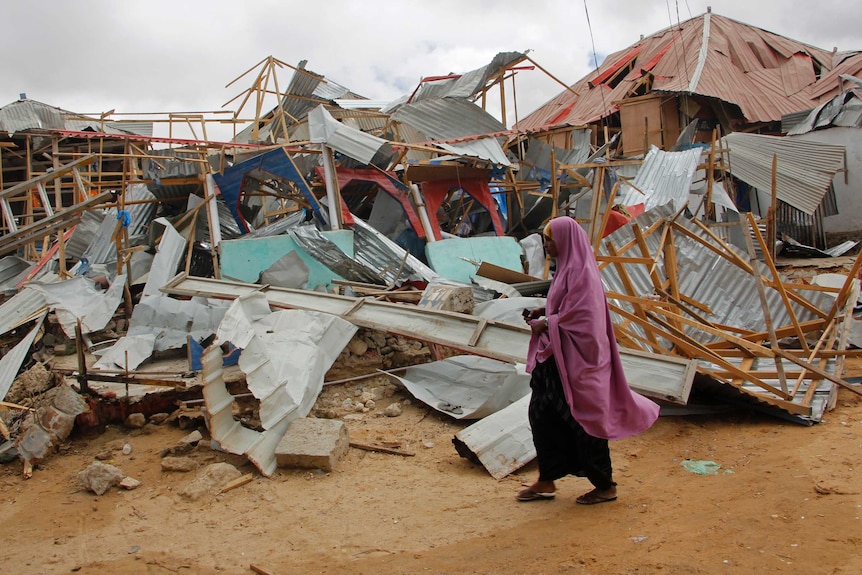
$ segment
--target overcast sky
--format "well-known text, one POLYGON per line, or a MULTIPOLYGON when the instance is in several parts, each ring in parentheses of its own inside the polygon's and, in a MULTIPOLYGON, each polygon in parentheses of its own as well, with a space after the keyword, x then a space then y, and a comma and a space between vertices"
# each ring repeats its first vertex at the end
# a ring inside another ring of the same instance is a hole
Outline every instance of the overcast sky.
MULTIPOLYGON (((498 0, 332 0, 293 2, 289 0, 76 0, 3 0, 0 42, 0 106, 16 101, 22 92, 29 98, 80 113, 98 113, 113 109, 123 113, 235 110, 238 102, 222 106, 253 84, 250 74, 229 87, 225 86, 269 55, 292 65, 307 59, 307 68, 374 100, 391 100, 412 91, 421 77, 466 72, 488 64, 497 52, 528 51, 535 61, 560 80, 570 85, 594 68, 592 42, 599 59, 665 27, 704 13, 709 5, 713 12, 825 49, 862 50, 862 2, 854 0, 498 0)), ((521 118, 558 93, 562 87, 538 70, 519 72, 516 82, 518 113, 521 118)), ((291 71, 286 69, 278 75, 281 88, 289 82, 291 71)), ((515 119, 509 103, 509 125, 515 119)), ((249 105, 242 116, 254 115, 249 105)))

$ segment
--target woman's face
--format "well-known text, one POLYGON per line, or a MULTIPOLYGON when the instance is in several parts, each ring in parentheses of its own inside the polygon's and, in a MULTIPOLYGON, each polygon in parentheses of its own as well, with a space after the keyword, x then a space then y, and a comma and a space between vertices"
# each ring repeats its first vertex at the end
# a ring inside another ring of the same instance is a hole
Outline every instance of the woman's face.
POLYGON ((546 252, 548 257, 555 258, 557 257, 557 249, 554 240, 545 235, 542 235, 543 243, 546 252))

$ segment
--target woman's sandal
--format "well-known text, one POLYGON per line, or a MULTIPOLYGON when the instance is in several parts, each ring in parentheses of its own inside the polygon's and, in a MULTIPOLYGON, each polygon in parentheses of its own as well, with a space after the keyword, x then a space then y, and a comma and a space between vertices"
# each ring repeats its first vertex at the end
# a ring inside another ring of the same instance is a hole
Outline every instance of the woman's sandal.
POLYGON ((555 498, 555 492, 537 492, 530 489, 525 489, 516 494, 516 501, 525 502, 541 500, 551 500, 555 498))
POLYGON ((592 505, 607 502, 615 501, 618 497, 616 495, 610 496, 601 496, 598 494, 598 490, 593 490, 578 497, 575 501, 579 504, 586 505, 592 505))

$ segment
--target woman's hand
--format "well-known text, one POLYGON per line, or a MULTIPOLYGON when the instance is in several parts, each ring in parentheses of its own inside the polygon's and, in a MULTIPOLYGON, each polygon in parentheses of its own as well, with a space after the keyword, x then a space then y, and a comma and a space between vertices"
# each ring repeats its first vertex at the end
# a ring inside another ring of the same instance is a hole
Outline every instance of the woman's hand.
POLYGON ((538 319, 534 319, 529 321, 529 326, 530 324, 532 334, 536 336, 540 335, 542 333, 548 329, 548 322, 547 318, 542 318, 538 319))
POLYGON ((522 313, 523 316, 526 323, 531 324, 532 321, 545 315, 545 310, 544 306, 539 308, 529 309, 525 308, 522 313))

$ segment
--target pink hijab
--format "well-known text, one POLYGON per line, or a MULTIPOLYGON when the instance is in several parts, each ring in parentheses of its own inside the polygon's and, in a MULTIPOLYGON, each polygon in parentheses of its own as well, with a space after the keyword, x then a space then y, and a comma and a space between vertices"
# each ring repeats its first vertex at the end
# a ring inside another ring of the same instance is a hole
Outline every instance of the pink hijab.
POLYGON ((659 406, 630 389, 624 374, 603 287, 590 242, 585 232, 575 220, 568 217, 559 217, 550 221, 550 230, 557 249, 557 266, 546 301, 548 329, 539 336, 531 339, 528 355, 527 369, 530 373, 537 363, 553 356, 559 371, 565 395, 574 419, 592 436, 615 441, 647 430, 658 418, 659 406))

